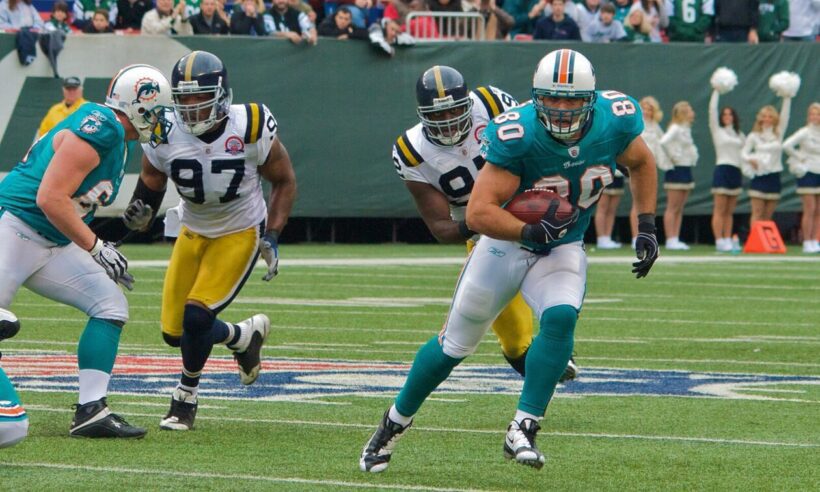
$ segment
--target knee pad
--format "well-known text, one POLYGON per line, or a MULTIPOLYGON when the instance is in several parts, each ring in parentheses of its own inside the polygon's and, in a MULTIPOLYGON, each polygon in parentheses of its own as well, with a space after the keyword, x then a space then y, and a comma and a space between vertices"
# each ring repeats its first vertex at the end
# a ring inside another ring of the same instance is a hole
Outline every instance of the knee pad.
POLYGON ((562 341, 573 338, 574 334, 574 330, 578 317, 578 313, 572 306, 563 304, 549 308, 543 312, 540 321, 540 331, 539 336, 543 336, 551 340, 562 341))
POLYGON ((0 448, 5 448, 13 446, 26 438, 28 429, 29 421, 26 417, 24 420, 0 423, 0 448))
POLYGON ((187 304, 184 309, 183 322, 183 332, 195 335, 200 335, 209 334, 213 325, 215 317, 214 313, 207 309, 197 305, 191 304, 187 304))
POLYGON ((163 332, 162 334, 164 342, 168 345, 172 347, 179 348, 181 345, 181 337, 172 336, 172 335, 163 332))
POLYGON ((480 286, 474 283, 468 281, 465 286, 455 308, 460 315, 472 321, 476 321, 480 322, 489 320, 495 314, 494 310, 495 304, 494 300, 495 296, 494 291, 480 286))
POLYGON ((20 331, 20 323, 17 317, 11 312, 4 309, 0 309, 0 340, 8 339, 13 337, 20 331))

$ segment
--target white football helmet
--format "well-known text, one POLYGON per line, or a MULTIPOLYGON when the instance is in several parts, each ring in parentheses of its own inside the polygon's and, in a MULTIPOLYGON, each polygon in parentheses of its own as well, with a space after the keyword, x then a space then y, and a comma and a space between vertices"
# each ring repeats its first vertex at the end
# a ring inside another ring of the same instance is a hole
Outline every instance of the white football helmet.
POLYGON ((584 127, 596 99, 594 70, 587 57, 573 50, 561 49, 550 52, 538 63, 533 79, 532 99, 538 113, 539 119, 555 138, 564 139, 574 138, 575 134, 584 127), (579 109, 564 109, 547 106, 541 99, 541 97, 583 99, 584 103, 579 109))
POLYGON ((165 112, 173 109, 172 91, 169 83, 163 74, 156 68, 149 65, 137 64, 124 67, 112 80, 108 89, 105 105, 126 115, 139 134, 139 142, 144 143, 150 142, 154 144, 164 141, 170 128, 170 123, 165 117, 165 112))

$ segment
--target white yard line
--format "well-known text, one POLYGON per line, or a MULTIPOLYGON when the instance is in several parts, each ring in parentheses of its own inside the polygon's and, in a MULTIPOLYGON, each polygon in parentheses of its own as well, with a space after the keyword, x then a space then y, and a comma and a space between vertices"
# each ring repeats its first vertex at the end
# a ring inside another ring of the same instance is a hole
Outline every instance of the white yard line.
MULTIPOLYGON (((587 433, 551 431, 541 431, 539 435, 547 435, 565 437, 640 440, 647 440, 689 442, 709 444, 729 444, 759 446, 809 448, 820 448, 820 443, 806 443, 716 438, 660 435, 597 433, 587 433)), ((274 424, 339 428, 352 428, 372 430, 378 423, 366 424, 288 419, 248 418, 223 416, 196 416, 202 420, 228 421, 255 424, 274 424)), ((483 429, 440 427, 414 426, 412 431, 439 432, 450 432, 464 434, 503 435, 504 429, 493 430, 483 429)), ((61 408, 40 406, 33 410, 38 411, 44 411, 60 413, 70 413, 74 410, 61 408)), ((162 418, 161 414, 122 412, 126 415, 140 417, 162 418)))
POLYGON ((295 477, 280 477, 260 475, 190 472, 137 468, 89 466, 38 462, 16 462, 14 463, 1 463, 0 467, 35 468, 41 468, 57 470, 140 475, 155 475, 173 477, 215 479, 230 480, 235 484, 244 481, 307 485, 361 489, 417 490, 422 491, 451 492, 474 491, 483 489, 466 489, 444 488, 404 484, 384 484, 331 480, 320 480, 295 477))

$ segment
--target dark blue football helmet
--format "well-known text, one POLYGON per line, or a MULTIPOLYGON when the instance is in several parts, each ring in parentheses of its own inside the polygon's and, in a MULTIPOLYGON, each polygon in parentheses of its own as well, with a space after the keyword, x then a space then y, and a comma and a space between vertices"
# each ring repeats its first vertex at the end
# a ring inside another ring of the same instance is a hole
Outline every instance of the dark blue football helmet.
POLYGON ((180 128, 194 135, 200 135, 207 132, 228 115, 232 99, 232 94, 228 81, 227 69, 218 57, 208 52, 202 51, 194 51, 182 57, 175 65, 172 71, 171 83, 175 110, 180 128), (204 94, 211 96, 191 102, 186 96, 204 94))
POLYGON ((434 143, 445 146, 452 146, 463 142, 469 134, 472 124, 472 117, 471 112, 473 103, 467 86, 462 75, 456 70, 447 66, 434 66, 424 72, 417 82, 416 89, 416 94, 418 106, 417 113, 425 130, 427 137, 434 143))

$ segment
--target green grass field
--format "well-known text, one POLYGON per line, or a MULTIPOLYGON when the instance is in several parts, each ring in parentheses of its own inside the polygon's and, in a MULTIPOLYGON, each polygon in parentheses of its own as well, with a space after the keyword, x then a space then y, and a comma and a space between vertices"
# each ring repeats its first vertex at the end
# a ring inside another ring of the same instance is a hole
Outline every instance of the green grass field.
POLYGON ((196 429, 186 434, 158 430, 180 367, 173 350, 162 343, 158 324, 164 268, 137 261, 168 259, 169 245, 124 247, 138 283, 130 295, 131 321, 123 333, 110 403, 113 409, 150 431, 144 440, 126 442, 77 440, 67 437, 76 391, 76 369, 71 362, 84 321, 82 314, 21 289, 12 308, 24 325, 17 338, 2 342, 3 366, 17 385, 31 422, 29 439, 14 448, 0 450, 0 490, 83 490, 101 486, 109 490, 723 490, 819 490, 820 481, 820 258, 793 254, 778 257, 718 256, 705 246, 684 254, 665 253, 646 280, 633 279, 628 252, 591 252, 586 303, 576 331, 576 359, 582 370, 580 379, 560 388, 548 411, 538 443, 548 460, 541 472, 504 461, 502 454, 503 432, 514 412, 522 380, 507 367, 492 334, 421 409, 412 428, 398 446, 388 471, 377 476, 358 472, 358 454, 401 384, 417 348, 440 329, 460 266, 462 247, 381 245, 369 246, 283 245, 281 275, 269 284, 261 281, 261 266, 222 318, 235 322, 261 311, 269 315, 274 326, 264 351, 266 370, 254 386, 241 388, 227 350, 216 346, 202 383, 196 429))

